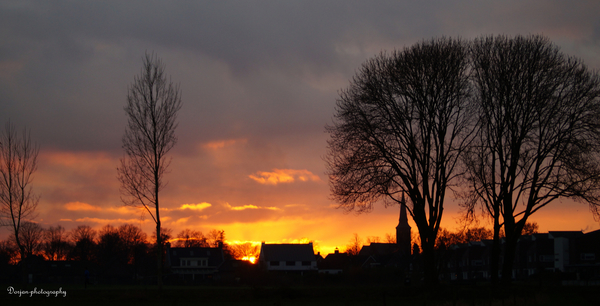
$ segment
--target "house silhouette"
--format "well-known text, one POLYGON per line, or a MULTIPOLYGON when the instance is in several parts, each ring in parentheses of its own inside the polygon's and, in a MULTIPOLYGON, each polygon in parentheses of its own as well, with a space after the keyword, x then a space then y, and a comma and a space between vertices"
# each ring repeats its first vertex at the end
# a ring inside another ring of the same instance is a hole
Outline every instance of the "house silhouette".
POLYGON ((312 242, 305 244, 267 244, 263 241, 261 248, 258 262, 262 267, 268 271, 298 272, 301 274, 310 271, 317 271, 317 264, 312 242))
POLYGON ((211 279, 218 273, 221 266, 225 261, 222 245, 216 248, 200 247, 178 248, 171 248, 169 243, 167 243, 167 248, 165 266, 175 275, 180 279, 188 281, 194 281, 211 279))

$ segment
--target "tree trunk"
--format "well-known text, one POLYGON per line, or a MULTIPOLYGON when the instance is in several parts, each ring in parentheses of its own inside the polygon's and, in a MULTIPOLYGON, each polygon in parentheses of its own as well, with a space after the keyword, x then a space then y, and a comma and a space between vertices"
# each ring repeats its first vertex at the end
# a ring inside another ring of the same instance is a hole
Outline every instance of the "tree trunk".
MULTIPOLYGON (((162 284, 163 286, 162 277, 162 270, 163 272, 162 266, 163 244, 161 234, 161 227, 160 220, 157 218, 156 235, 157 233, 157 281, 158 289, 162 291, 162 284)), ((157 215, 158 217, 158 206, 157 208, 157 215)))
POLYGON ((498 276, 500 256, 501 251, 500 248, 500 227, 498 223, 498 220, 494 220, 494 234, 490 259, 490 270, 491 280, 492 284, 497 284, 499 281, 499 276, 498 276))
POLYGON ((500 256, 501 252, 500 235, 501 226, 499 220, 500 213, 500 209, 499 205, 494 205, 493 209, 495 214, 494 218, 493 231, 493 240, 491 253, 490 270, 491 280, 492 284, 497 284, 499 281, 499 277, 498 273, 500 266, 500 256))
MULTIPOLYGON (((156 137, 156 129, 154 131, 155 134, 154 139, 154 166, 155 164, 154 173, 154 186, 155 204, 156 210, 157 242, 157 279, 158 289, 162 290, 163 281, 162 277, 163 267, 163 261, 162 257, 163 253, 163 243, 161 233, 161 225, 159 209, 159 199, 160 181, 160 177, 159 173, 161 166, 161 159, 159 156, 156 137)), ((156 122, 154 122, 154 126, 156 127, 156 122)))
POLYGON ((20 231, 15 228, 14 232, 15 238, 15 243, 16 243, 20 253, 21 259, 22 260, 24 260, 26 256, 26 252, 25 247, 21 242, 19 238, 19 233, 20 231))
POLYGON ((510 235, 511 237, 507 234, 505 245, 504 256, 504 261, 502 267, 502 283, 506 284, 510 284, 512 281, 512 275, 514 264, 516 247, 518 238, 518 236, 514 235, 510 235))
POLYGON ((431 237, 424 239, 426 237, 421 237, 422 242, 423 254, 422 253, 424 271, 425 285, 428 286, 436 286, 439 282, 439 277, 435 255, 435 248, 434 250, 435 239, 431 239, 431 237))
POLYGON ((512 273, 515 261, 516 256, 516 252, 518 241, 521 235, 523 227, 527 219, 527 213, 522 219, 517 222, 514 221, 514 219, 507 218, 508 222, 505 221, 505 229, 506 239, 504 251, 504 262, 502 268, 502 281, 504 284, 508 284, 512 282, 512 273))

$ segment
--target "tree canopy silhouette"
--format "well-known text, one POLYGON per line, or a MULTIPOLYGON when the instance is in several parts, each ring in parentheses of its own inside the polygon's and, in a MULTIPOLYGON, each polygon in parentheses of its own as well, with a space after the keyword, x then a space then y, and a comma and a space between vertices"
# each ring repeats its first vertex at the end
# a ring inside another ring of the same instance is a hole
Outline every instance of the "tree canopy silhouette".
POLYGON ((467 179, 471 192, 467 208, 471 213, 478 203, 494 221, 494 232, 495 242, 492 260, 492 277, 497 279, 499 260, 499 233, 502 225, 505 230, 506 240, 502 270, 502 276, 505 281, 510 281, 517 242, 529 217, 534 213, 558 198, 566 197, 587 202, 597 217, 600 202, 600 80, 597 73, 590 72, 582 62, 565 55, 545 37, 535 35, 527 37, 519 36, 511 38, 505 36, 483 37, 474 41, 472 51, 473 75, 476 87, 479 130, 476 139, 465 158, 468 172, 467 179))
POLYGON ((431 283, 437 282, 438 276, 434 253, 434 246, 442 217, 446 192, 461 170, 459 163, 466 148, 473 130, 468 54, 468 45, 460 40, 443 38, 422 42, 391 54, 383 53, 367 61, 353 78, 348 88, 341 91, 337 104, 333 125, 326 128, 329 133, 327 163, 332 197, 343 208, 360 212, 370 211, 375 203, 382 200, 385 205, 399 204, 403 193, 411 200, 407 208, 419 230, 424 259, 426 280, 431 283))

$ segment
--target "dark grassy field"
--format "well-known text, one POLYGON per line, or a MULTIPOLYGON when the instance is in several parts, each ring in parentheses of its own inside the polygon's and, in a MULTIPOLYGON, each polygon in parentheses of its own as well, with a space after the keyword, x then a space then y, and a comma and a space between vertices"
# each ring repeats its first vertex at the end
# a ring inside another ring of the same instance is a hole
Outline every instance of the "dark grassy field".
MULTIPOLYGON (((7 288, 0 298, 0 305, 80 305, 84 306, 103 305, 241 305, 411 305, 417 306, 446 305, 596 305, 600 305, 600 287, 549 287, 527 286, 498 289, 487 285, 477 286, 443 286, 433 289, 405 286, 353 286, 349 285, 337 286, 284 286, 278 287, 226 286, 166 286, 160 293, 155 287, 131 286, 92 286, 85 289, 81 286, 63 286, 61 291, 66 292, 66 297, 61 294, 57 296, 40 294, 27 295, 9 294, 7 288)), ((56 291, 61 287, 56 285, 37 285, 37 290, 56 291)), ((35 286, 13 286, 15 290, 32 291, 35 286)))

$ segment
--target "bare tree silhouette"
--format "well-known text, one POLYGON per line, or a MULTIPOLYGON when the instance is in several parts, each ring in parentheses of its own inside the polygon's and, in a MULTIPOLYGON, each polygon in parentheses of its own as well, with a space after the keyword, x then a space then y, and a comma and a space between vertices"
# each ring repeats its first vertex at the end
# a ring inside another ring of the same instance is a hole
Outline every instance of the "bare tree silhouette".
MULTIPOLYGON (((30 255, 35 255, 39 254, 42 250, 44 234, 44 229, 37 223, 26 221, 21 224, 21 228, 19 232, 19 240, 24 250, 24 258, 22 254, 20 259, 23 259, 30 255)), ((16 238, 14 234, 10 235, 9 239, 16 244, 16 238)))
POLYGON ((177 236, 176 247, 183 247, 187 248, 192 247, 208 247, 207 238, 201 233, 203 232, 187 229, 183 229, 177 236))
POLYGON ((345 210, 369 211, 376 202, 383 200, 384 205, 399 204, 404 193, 411 201, 406 207, 419 229, 427 282, 434 283, 439 279, 434 256, 434 246, 442 217, 446 192, 452 182, 460 173, 459 159, 468 145, 473 130, 468 63, 468 47, 463 41, 445 38, 429 41, 425 41, 390 55, 382 54, 366 62, 351 82, 350 86, 342 91, 338 100, 333 126, 326 127, 332 138, 328 142, 327 164, 332 196, 345 210))
POLYGON ((481 204, 486 214, 490 215, 494 222, 494 241, 491 271, 494 281, 498 280, 499 256, 500 252, 499 237, 501 226, 505 229, 506 240, 502 270, 502 279, 510 282, 517 241, 529 217, 559 197, 569 197, 589 203, 591 210, 598 216, 600 200, 600 79, 597 74, 589 71, 579 60, 565 56, 546 38, 541 36, 515 37, 498 36, 480 38, 474 42, 472 50, 474 79, 476 84, 480 129, 473 146, 465 156, 472 199, 466 206, 469 212, 473 212, 477 204, 481 204))
POLYGON ((39 148, 31 142, 30 134, 25 128, 21 137, 19 136, 13 124, 9 122, 0 136, 0 225, 10 227, 22 259, 27 255, 26 247, 21 240, 21 234, 23 222, 30 221, 35 217, 35 212, 39 199, 32 191, 32 187, 33 175, 37 168, 37 159, 39 148))
POLYGON ((170 163, 167 154, 177 142, 175 134, 177 113, 182 105, 179 87, 168 80, 164 73, 165 65, 154 55, 146 54, 143 60, 143 67, 140 75, 135 77, 133 83, 129 88, 125 110, 128 118, 128 125, 122 143, 128 158, 122 158, 118 173, 118 178, 121 184, 122 200, 127 205, 142 207, 150 214, 156 225, 156 244, 158 248, 157 258, 158 272, 158 287, 162 289, 162 249, 159 192, 165 187, 164 176, 170 163))
POLYGON ((346 244, 345 253, 346 253, 352 256, 354 256, 358 255, 363 245, 363 241, 362 240, 357 233, 354 233, 352 238, 349 240, 349 244, 347 246, 346 244))
POLYGON ((86 262, 91 261, 95 258, 96 238, 97 234, 96 230, 87 225, 80 225, 76 228, 72 229, 69 235, 71 242, 74 246, 69 256, 71 259, 78 260, 86 262))
POLYGON ((65 230, 60 224, 56 226, 51 226, 44 231, 44 237, 43 248, 46 259, 51 261, 66 260, 68 255, 72 248, 72 246, 68 240, 68 236, 65 230))

